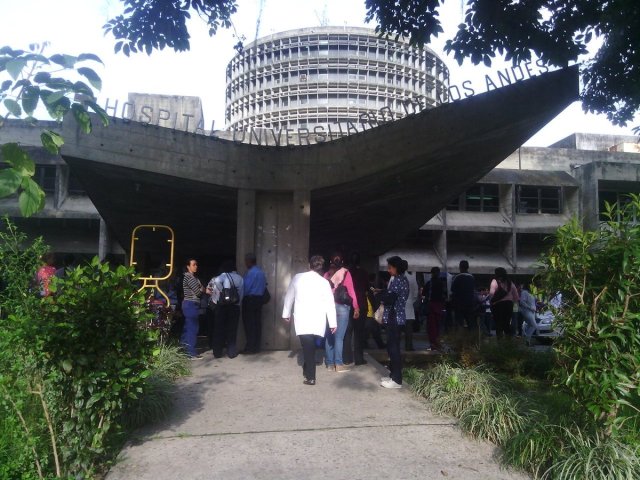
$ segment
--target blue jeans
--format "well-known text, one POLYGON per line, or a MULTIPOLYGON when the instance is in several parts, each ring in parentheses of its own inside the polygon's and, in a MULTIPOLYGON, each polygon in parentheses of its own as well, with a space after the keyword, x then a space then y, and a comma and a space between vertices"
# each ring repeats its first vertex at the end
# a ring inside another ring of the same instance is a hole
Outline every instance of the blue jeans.
POLYGON ((195 348, 197 340, 197 336, 199 328, 199 323, 198 319, 199 315, 199 305, 192 301, 184 300, 182 304, 182 310, 185 320, 181 341, 185 349, 190 356, 195 356, 197 353, 195 348))
POLYGON ((337 329, 334 335, 328 330, 325 341, 326 364, 327 366, 338 365, 343 365, 343 348, 344 338, 349 322, 350 306, 339 304, 335 304, 337 321, 337 329))
POLYGON ((531 311, 524 310, 520 312, 523 318, 524 322, 523 328, 523 333, 527 340, 530 341, 532 336, 538 331, 537 323, 535 319, 535 314, 531 311))

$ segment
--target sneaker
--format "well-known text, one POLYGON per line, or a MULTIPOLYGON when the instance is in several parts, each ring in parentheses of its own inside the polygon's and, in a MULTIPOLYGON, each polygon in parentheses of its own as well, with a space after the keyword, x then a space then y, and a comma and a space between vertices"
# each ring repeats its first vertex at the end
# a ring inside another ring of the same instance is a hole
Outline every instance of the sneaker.
POLYGON ((391 379, 391 377, 387 376, 383 377, 380 377, 380 381, 381 383, 383 382, 390 381, 391 379))
POLYGON ((315 385, 315 380, 309 380, 305 379, 304 381, 303 379, 303 384, 307 385, 311 385, 311 386, 315 385))
POLYGON ((402 388, 402 385, 397 383, 391 379, 387 379, 389 380, 381 381, 380 386, 390 389, 398 389, 402 388))
POLYGON ((335 371, 336 369, 335 365, 328 365, 326 366, 327 370, 331 371, 335 371))
POLYGON ((201 355, 195 355, 193 356, 189 356, 190 360, 199 360, 203 359, 203 356, 201 355))
POLYGON ((336 365, 335 370, 337 372, 344 372, 349 371, 352 369, 348 366, 344 365, 336 365))

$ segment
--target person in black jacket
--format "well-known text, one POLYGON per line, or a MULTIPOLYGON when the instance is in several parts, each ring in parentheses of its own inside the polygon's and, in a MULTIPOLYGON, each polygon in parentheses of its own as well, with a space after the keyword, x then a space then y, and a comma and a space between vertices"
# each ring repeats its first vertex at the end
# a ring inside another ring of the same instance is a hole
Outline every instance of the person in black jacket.
POLYGON ((439 266, 431 268, 431 278, 425 285, 423 292, 424 300, 427 306, 427 330, 429 338, 431 350, 440 350, 439 333, 440 323, 445 305, 447 289, 446 284, 446 278, 441 278, 439 266))

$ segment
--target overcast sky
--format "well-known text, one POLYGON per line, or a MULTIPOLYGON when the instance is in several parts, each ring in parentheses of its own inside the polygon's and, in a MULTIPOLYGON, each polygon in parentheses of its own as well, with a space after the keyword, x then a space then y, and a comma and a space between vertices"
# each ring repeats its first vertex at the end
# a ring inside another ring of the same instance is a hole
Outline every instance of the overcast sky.
MULTIPOLYGON (((0 31, 0 46, 8 45, 14 48, 25 48, 30 43, 47 41, 52 42, 47 54, 60 53, 77 54, 85 52, 96 53, 104 62, 106 67, 97 69, 103 80, 103 88, 98 101, 103 106, 106 98, 125 101, 129 92, 198 96, 202 99, 207 129, 214 120, 216 129, 224 128, 224 105, 225 67, 234 54, 233 46, 237 41, 234 30, 221 30, 213 37, 209 37, 205 22, 196 17, 190 21, 191 51, 178 53, 167 50, 150 55, 138 54, 131 57, 113 53, 113 38, 103 35, 102 25, 121 10, 121 3, 115 0, 0 0, 2 27, 0 31)), ((323 22, 339 26, 367 26, 364 22, 365 11, 364 0, 239 0, 239 12, 232 18, 237 35, 244 35, 247 44, 255 39, 260 7, 263 3, 258 37, 294 28, 318 26, 323 22)), ((632 134, 631 128, 613 127, 604 116, 584 115, 579 103, 575 103, 528 141, 527 145, 545 146, 575 132, 632 134)), ((460 84, 466 80, 471 81, 479 94, 484 88, 484 74, 496 77, 496 71, 502 64, 487 68, 466 64, 461 67, 442 51, 445 40, 451 37, 457 24, 463 22, 463 12, 460 0, 447 0, 441 14, 445 30, 430 47, 445 60, 451 72, 451 84, 460 84)))

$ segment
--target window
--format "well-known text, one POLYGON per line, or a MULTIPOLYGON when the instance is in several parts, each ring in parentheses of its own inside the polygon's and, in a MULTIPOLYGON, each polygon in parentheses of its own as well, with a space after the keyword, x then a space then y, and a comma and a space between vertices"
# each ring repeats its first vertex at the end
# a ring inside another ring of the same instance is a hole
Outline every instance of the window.
POLYGON ((35 170, 34 179, 42 188, 45 193, 52 193, 55 191, 56 169, 56 165, 36 165, 35 170))
POLYGON ((446 209, 452 211, 492 212, 499 212, 499 189, 498 185, 488 184, 478 184, 469 189, 463 194, 455 198, 447 204, 446 209))
POLYGON ((558 214, 562 212, 561 191, 561 187, 556 187, 517 186, 517 213, 550 214, 558 214))
POLYGON ((598 210, 600 221, 607 221, 611 219, 606 216, 607 209, 606 204, 608 203, 614 207, 615 217, 612 219, 620 221, 620 210, 624 208, 631 200, 629 193, 624 192, 606 191, 598 191, 598 198, 599 206, 598 210))
POLYGON ((68 182, 68 194, 73 196, 80 195, 86 195, 86 191, 84 187, 76 177, 70 171, 68 182))
POLYGON ((487 212, 499 212, 499 196, 498 185, 477 185, 466 191, 464 199, 466 211, 487 212))

